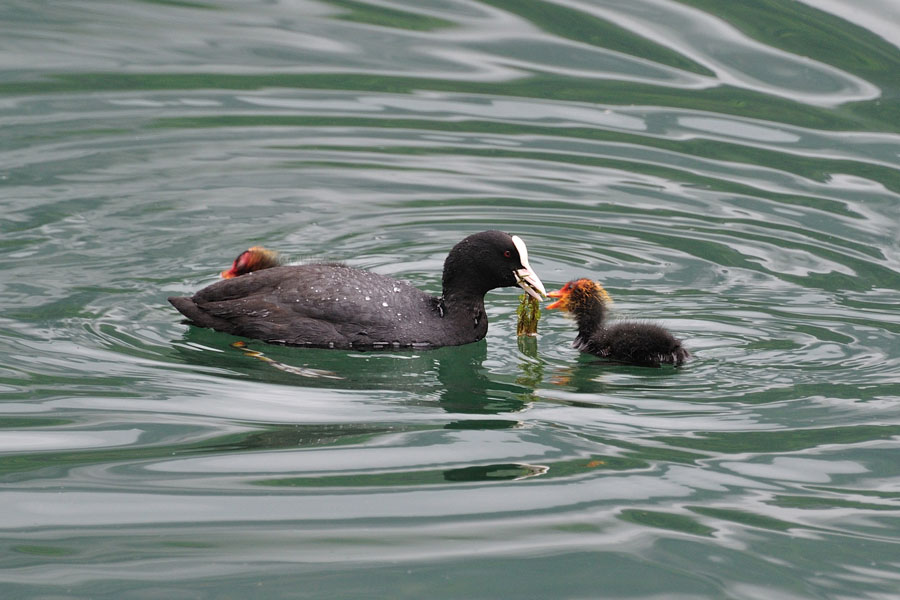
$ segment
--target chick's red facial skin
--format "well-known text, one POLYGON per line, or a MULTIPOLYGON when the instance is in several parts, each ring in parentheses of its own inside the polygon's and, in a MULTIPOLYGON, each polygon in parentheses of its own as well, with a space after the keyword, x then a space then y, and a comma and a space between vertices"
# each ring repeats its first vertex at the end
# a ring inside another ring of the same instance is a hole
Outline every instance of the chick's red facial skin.
POLYGON ((278 266, 282 262, 279 253, 260 246, 254 246, 243 252, 236 258, 230 269, 222 272, 220 277, 228 279, 256 271, 278 266))
POLYGON ((571 282, 569 282, 560 289, 555 291, 548 292, 547 296, 551 298, 557 298, 558 300, 550 304, 546 305, 546 309, 564 309, 567 297, 571 290, 571 282))
POLYGON ((225 279, 230 279, 242 274, 243 270, 242 270, 245 265, 250 252, 249 250, 248 250, 241 253, 234 261, 230 269, 221 272, 221 277, 225 279))

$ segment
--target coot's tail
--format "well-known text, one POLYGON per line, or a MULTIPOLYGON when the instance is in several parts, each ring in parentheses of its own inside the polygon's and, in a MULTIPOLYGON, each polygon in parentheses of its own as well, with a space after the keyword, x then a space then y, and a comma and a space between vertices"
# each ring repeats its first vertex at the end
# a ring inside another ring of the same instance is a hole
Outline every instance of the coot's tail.
POLYGON ((186 297, 169 297, 168 300, 174 307, 192 323, 199 326, 222 330, 229 330, 229 322, 209 314, 196 304, 192 298, 186 297))

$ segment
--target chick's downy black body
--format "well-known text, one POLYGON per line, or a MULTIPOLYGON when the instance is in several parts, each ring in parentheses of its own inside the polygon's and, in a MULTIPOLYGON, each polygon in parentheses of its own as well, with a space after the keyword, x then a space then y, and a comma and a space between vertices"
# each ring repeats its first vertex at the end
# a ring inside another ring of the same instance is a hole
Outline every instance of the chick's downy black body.
POLYGON ((631 321, 620 321, 608 325, 607 316, 610 297, 600 285, 589 279, 572 280, 559 290, 547 295, 560 299, 546 307, 562 309, 573 315, 577 323, 578 331, 574 345, 578 350, 618 362, 642 366, 659 366, 666 363, 681 366, 690 356, 689 352, 666 328, 650 323, 631 321))
POLYGON ((442 297, 435 297, 395 278, 335 263, 272 267, 250 272, 212 284, 190 297, 173 297, 168 300, 194 324, 241 336, 279 344, 329 348, 434 347, 471 343, 484 338, 488 326, 484 306, 484 295, 493 288, 519 285, 535 297, 545 293, 541 282, 528 263, 527 249, 520 238, 498 231, 488 231, 468 236, 452 248, 444 264, 442 297))

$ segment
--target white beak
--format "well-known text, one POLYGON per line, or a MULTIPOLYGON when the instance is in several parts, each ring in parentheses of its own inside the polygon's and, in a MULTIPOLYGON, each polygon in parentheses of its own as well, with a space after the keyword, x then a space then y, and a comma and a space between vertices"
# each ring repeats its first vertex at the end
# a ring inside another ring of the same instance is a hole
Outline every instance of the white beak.
POLYGON ((527 249, 523 241, 518 236, 512 235, 512 240, 519 254, 522 268, 516 270, 515 273, 517 280, 517 284, 527 293, 534 298, 540 301, 542 297, 546 297, 546 292, 542 283, 536 274, 530 266, 528 260, 528 254, 527 249))

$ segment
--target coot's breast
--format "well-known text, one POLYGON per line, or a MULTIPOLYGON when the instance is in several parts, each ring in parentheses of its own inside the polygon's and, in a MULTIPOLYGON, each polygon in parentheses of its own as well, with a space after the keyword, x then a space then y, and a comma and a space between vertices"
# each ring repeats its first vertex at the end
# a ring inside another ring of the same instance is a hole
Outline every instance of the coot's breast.
POLYGON ((332 347, 366 347, 388 345, 444 345, 444 324, 435 298, 404 282, 379 274, 343 266, 313 264, 309 265, 275 267, 216 283, 198 292, 192 299, 198 308, 211 316, 230 323, 230 333, 286 344, 332 347))

